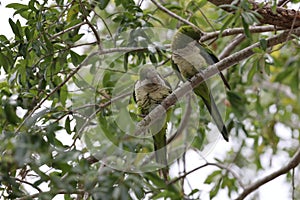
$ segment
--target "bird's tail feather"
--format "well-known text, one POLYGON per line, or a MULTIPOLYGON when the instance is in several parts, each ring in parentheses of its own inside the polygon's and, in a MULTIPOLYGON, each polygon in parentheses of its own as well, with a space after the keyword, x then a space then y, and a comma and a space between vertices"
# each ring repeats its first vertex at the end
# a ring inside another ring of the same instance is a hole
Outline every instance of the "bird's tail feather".
POLYGON ((210 92, 209 98, 210 96, 210 100, 208 101, 207 99, 203 98, 202 99, 204 102, 213 119, 215 122, 218 129, 221 133, 224 139, 227 141, 229 140, 228 135, 229 135, 226 126, 224 124, 223 120, 216 105, 215 101, 213 97, 210 92))
POLYGON ((166 138, 165 131, 167 131, 163 128, 160 132, 153 136, 154 144, 154 148, 155 152, 156 162, 161 165, 165 167, 161 168, 160 172, 166 181, 168 180, 168 174, 167 159, 166 138))

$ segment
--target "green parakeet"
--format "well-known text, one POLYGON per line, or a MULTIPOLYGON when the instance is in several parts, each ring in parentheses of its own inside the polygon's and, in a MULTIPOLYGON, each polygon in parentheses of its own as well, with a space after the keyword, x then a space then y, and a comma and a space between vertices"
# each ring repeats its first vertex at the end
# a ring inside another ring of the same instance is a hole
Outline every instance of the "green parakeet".
MULTIPOLYGON (((142 67, 139 73, 139 80, 136 82, 134 90, 134 98, 140 110, 142 115, 146 115, 163 101, 172 91, 170 84, 158 73, 154 67, 150 65, 145 65, 147 66, 142 67)), ((150 131, 153 136, 154 147, 155 153, 156 161, 163 166, 167 166, 167 161, 166 138, 167 123, 170 113, 170 109, 166 114, 162 116, 162 119, 159 119, 150 126, 150 131)), ((168 176, 168 171, 167 167, 164 167, 161 172, 166 181, 168 176)))
MULTIPOLYGON (((184 78, 189 79, 199 72, 199 71, 208 66, 218 62, 218 58, 214 55, 212 51, 199 41, 202 33, 196 29, 190 26, 182 26, 176 33, 173 38, 171 47, 172 51, 172 65, 175 70, 179 72, 184 78)), ((205 81, 201 84, 194 88, 194 93, 202 98, 207 108, 216 124, 218 129, 221 133, 224 139, 228 142, 228 132, 216 105, 214 99, 208 86, 205 81)), ((229 86, 225 80, 221 73, 220 74, 226 86, 229 88, 229 86)))

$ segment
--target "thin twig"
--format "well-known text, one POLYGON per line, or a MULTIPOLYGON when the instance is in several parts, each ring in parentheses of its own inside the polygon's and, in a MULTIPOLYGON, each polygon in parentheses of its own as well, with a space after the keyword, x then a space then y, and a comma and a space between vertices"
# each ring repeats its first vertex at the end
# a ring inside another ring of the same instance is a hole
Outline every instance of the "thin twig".
POLYGON ((40 192, 42 192, 42 190, 37 186, 29 182, 18 178, 12 177, 14 179, 17 181, 18 181, 25 184, 29 185, 40 192))
POLYGON ((174 179, 169 182, 168 181, 168 185, 171 185, 182 179, 183 179, 190 174, 209 165, 209 163, 206 163, 202 165, 197 167, 190 171, 185 173, 185 174, 182 175, 174 179))
MULTIPOLYGON (((91 29, 94 34, 95 37, 97 42, 98 48, 101 52, 102 48, 101 41, 99 34, 98 36, 98 33, 93 24, 90 24, 92 23, 88 20, 87 15, 86 13, 83 13, 83 16, 86 22, 91 29)), ((88 12, 87 11, 84 6, 81 0, 79 2, 81 8, 84 12, 88 12)))
POLYGON ((293 168, 292 171, 292 200, 295 200, 295 168, 293 168))
POLYGON ((95 9, 93 9, 94 12, 96 16, 98 16, 101 20, 106 28, 111 38, 113 38, 113 35, 110 30, 108 25, 104 19, 102 18, 104 17, 102 17, 97 13, 95 9))
MULTIPOLYGON (((289 38, 292 31, 294 28, 297 17, 297 15, 295 15, 293 19, 293 20, 289 33, 289 37, 288 36, 287 39, 288 42, 288 39, 289 38)), ((300 7, 299 6, 297 10, 298 12, 300 7)))
POLYGON ((183 18, 171 11, 155 0, 151 0, 151 2, 157 6, 157 8, 158 8, 164 12, 172 17, 174 17, 174 18, 179 20, 180 21, 197 29, 202 32, 199 28, 189 21, 183 18))
POLYGON ((259 188, 259 187, 276 178, 288 172, 292 169, 296 167, 300 162, 300 148, 298 148, 297 152, 296 152, 291 160, 285 165, 278 170, 254 182, 245 188, 241 194, 235 199, 237 200, 241 200, 245 198, 248 195, 259 188))
POLYGON ((240 34, 238 35, 234 38, 232 42, 231 42, 227 45, 225 46, 223 50, 219 55, 219 59, 222 59, 230 55, 230 54, 235 48, 239 44, 245 39, 245 35, 244 34, 240 34))
POLYGON ((55 34, 51 36, 49 40, 51 40, 59 36, 72 30, 80 27, 83 25, 87 24, 86 23, 85 21, 82 22, 77 24, 73 26, 63 30, 62 31, 55 34))
POLYGON ((282 7, 286 5, 290 0, 279 0, 278 4, 277 5, 278 7, 282 7))

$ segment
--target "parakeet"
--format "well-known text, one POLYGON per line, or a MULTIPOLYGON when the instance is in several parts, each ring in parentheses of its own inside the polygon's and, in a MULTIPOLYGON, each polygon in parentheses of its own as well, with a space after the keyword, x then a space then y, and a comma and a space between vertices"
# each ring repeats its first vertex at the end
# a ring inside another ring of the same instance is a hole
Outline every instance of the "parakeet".
MULTIPOLYGON (((199 72, 201 70, 208 66, 218 62, 218 58, 214 55, 212 51, 199 41, 202 34, 200 31, 190 26, 182 26, 176 33, 173 38, 171 46, 172 52, 172 65, 175 70, 179 72, 184 78, 189 79, 199 72)), ((216 105, 214 99, 208 86, 205 81, 201 84, 194 88, 194 93, 202 98, 207 108, 216 124, 218 129, 221 133, 224 139, 228 142, 228 132, 216 105)), ((230 89, 228 84, 222 74, 220 74, 226 86, 230 89)))
MULTIPOLYGON (((172 91, 170 84, 160 75, 152 65, 143 66, 139 72, 139 79, 136 83, 134 87, 134 98, 140 110, 141 114, 145 116, 148 114, 166 98, 172 91)), ((167 166, 167 161, 166 138, 167 123, 170 113, 170 109, 166 114, 162 116, 162 119, 157 120, 154 124, 150 126, 150 130, 153 137, 155 155, 157 163, 162 165, 167 166)), ((168 167, 161 168, 161 172, 165 180, 167 180, 168 174, 168 167)))

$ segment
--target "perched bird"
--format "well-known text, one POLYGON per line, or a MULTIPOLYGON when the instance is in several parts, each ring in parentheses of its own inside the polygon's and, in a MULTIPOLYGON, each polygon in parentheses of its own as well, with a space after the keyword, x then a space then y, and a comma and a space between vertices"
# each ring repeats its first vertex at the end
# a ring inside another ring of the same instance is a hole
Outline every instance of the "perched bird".
MULTIPOLYGON (((145 116, 147 115, 167 97, 172 91, 170 84, 160 75, 152 65, 146 65, 140 69, 139 74, 139 79, 136 83, 134 87, 134 98, 139 108, 142 115, 145 116)), ((170 115, 170 109, 166 114, 162 116, 162 119, 159 119, 150 126, 150 131, 153 136, 154 147, 156 160, 158 164, 165 166, 165 167, 161 169, 161 173, 166 181, 168 178, 167 157, 166 142, 166 138, 167 122, 170 115)))
MULTIPOLYGON (((200 31, 190 26, 182 26, 176 33, 173 38, 171 47, 172 51, 172 67, 184 77, 184 78, 189 79, 206 67, 215 63, 218 62, 218 58, 214 55, 212 51, 199 41, 202 34, 200 31)), ((224 139, 228 142, 228 132, 216 105, 214 99, 208 86, 205 81, 201 84, 194 88, 194 93, 202 98, 207 108, 216 124, 218 129, 221 133, 224 139)), ((229 85, 221 73, 220 74, 226 86, 230 89, 229 85)))

